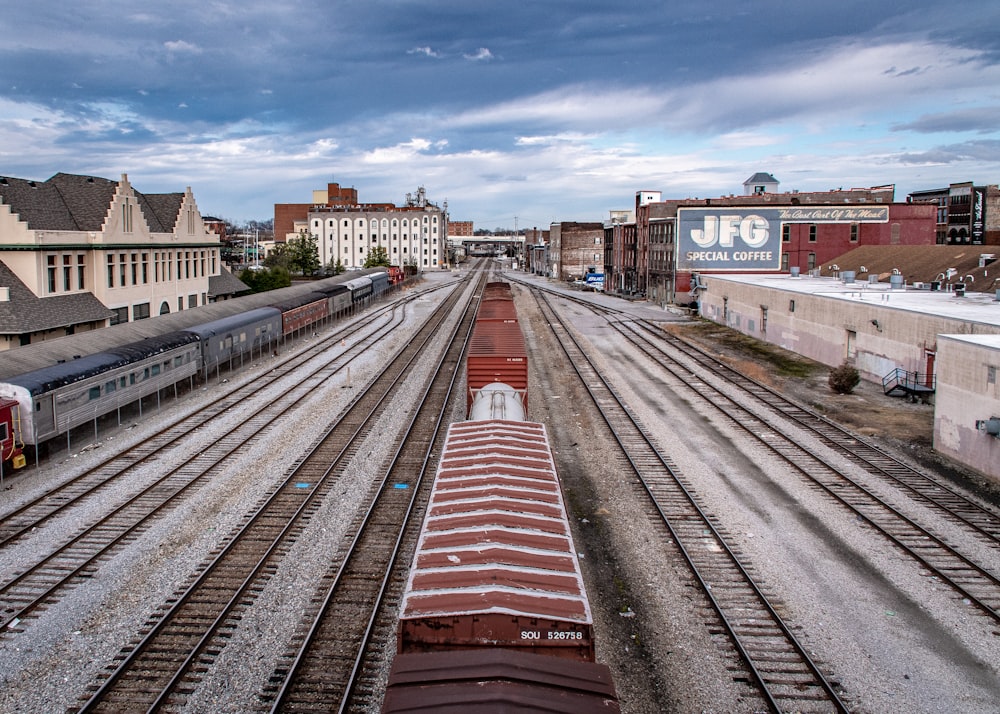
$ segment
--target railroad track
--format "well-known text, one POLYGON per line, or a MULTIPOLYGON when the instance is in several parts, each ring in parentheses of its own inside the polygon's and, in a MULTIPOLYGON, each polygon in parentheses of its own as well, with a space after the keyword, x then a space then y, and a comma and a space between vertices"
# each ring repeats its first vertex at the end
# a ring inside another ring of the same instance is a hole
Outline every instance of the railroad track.
MULTIPOLYGON (((478 300, 472 300, 449 338, 447 351, 423 391, 419 407, 409 420, 406 432, 379 485, 371 506, 357 525, 350 528, 353 535, 342 560, 325 576, 320 594, 314 599, 321 604, 304 624, 272 680, 272 686, 257 697, 275 712, 349 711, 370 712, 379 708, 380 677, 376 664, 385 654, 380 647, 396 645, 394 634, 399 602, 409 564, 401 555, 408 531, 412 542, 423 513, 415 504, 426 501, 432 475, 436 464, 431 453, 440 453, 445 419, 478 306, 478 300)), ((477 294, 485 281, 484 273, 477 294)))
MULTIPOLYGON (((776 419, 767 419, 743 406, 724 392, 655 350, 634 340, 635 344, 673 377, 726 416, 731 426, 739 428, 791 465, 838 502, 879 532, 956 592, 963 602, 974 605, 993 620, 1000 622, 1000 579, 985 565, 975 562, 872 489, 803 447, 788 435, 787 426, 776 419)), ((988 540, 988 545, 997 549, 995 516, 966 499, 962 508, 955 508, 957 494, 947 491, 930 480, 890 459, 879 450, 870 447, 865 455, 859 441, 850 458, 870 470, 900 482, 922 499, 927 506, 938 510, 952 522, 969 530, 975 537, 988 540), (897 473, 890 476, 888 465, 897 473)), ((803 409, 790 409, 788 418, 816 433, 826 432, 825 442, 844 452, 852 450, 851 440, 820 419, 808 420, 803 409)), ((765 390, 756 389, 751 392, 773 409, 781 409, 784 402, 765 390)))
POLYGON ((345 411, 314 449, 304 457, 212 560, 204 564, 191 583, 148 623, 148 631, 124 651, 80 707, 79 712, 116 711, 147 711, 166 706, 180 706, 224 647, 241 619, 336 484, 345 465, 351 461, 375 420, 393 405, 390 396, 408 376, 416 361, 432 344, 459 297, 454 290, 414 337, 345 411))
POLYGON ((724 364, 688 341, 667 333, 644 321, 615 320, 610 325, 663 367, 664 360, 683 369, 700 368, 702 375, 714 375, 726 384, 739 389, 769 410, 760 419, 773 422, 768 416, 778 415, 808 432, 847 461, 860 466, 867 472, 895 485, 912 497, 938 510, 949 521, 964 528, 990 548, 1000 549, 1000 515, 964 495, 945 483, 904 463, 878 447, 724 364), (671 349, 664 351, 663 344, 671 349))
POLYGON ((271 368, 263 375, 240 386, 218 387, 216 399, 191 413, 180 417, 149 439, 62 483, 58 487, 0 515, 0 548, 41 527, 54 517, 81 503, 84 499, 99 496, 111 486, 132 481, 136 467, 163 457, 170 449, 189 444, 208 423, 218 419, 233 409, 242 409, 248 400, 291 374, 298 374, 305 367, 309 378, 335 369, 353 356, 361 354, 368 346, 402 322, 402 309, 417 296, 406 297, 401 304, 383 307, 336 331, 271 368), (328 356, 310 368, 306 366, 339 342, 344 350, 331 361, 328 356))
POLYGON ((662 452, 590 359, 544 293, 531 289, 542 313, 621 448, 624 456, 648 496, 652 511, 678 549, 696 579, 740 660, 740 673, 733 678, 743 678, 754 687, 772 711, 826 712, 833 711, 848 712, 848 707, 840 698, 839 685, 828 677, 795 637, 713 521, 701 508, 676 466, 662 452))
POLYGON ((883 483, 888 483, 965 533, 968 548, 974 540, 992 551, 1000 549, 1000 516, 942 482, 907 465, 877 447, 733 369, 727 367, 697 346, 616 310, 551 291, 557 297, 574 301, 605 315, 610 325, 676 380, 728 419, 730 425, 742 430, 798 470, 803 475, 955 591, 962 606, 973 605, 993 621, 1000 621, 1000 574, 994 565, 977 562, 920 522, 927 518, 926 514, 907 515, 906 503, 895 505, 878 492, 880 484, 866 484, 831 465, 830 461, 806 450, 789 436, 789 422, 818 439, 846 462, 856 465, 883 483), (760 408, 750 408, 729 395, 732 388, 738 389, 760 408))
POLYGON ((119 481, 130 481, 140 466, 162 459, 166 463, 169 450, 188 450, 195 433, 206 429, 208 422, 235 409, 252 415, 240 420, 224 433, 215 432, 210 447, 199 447, 196 454, 173 467, 164 466, 154 480, 111 509, 97 521, 81 529, 50 552, 0 585, 0 633, 23 633, 25 620, 97 569, 120 546, 139 537, 153 523, 223 468, 228 458, 257 439, 265 438, 273 423, 299 406, 303 397, 323 381, 341 369, 402 319, 392 311, 379 311, 375 317, 366 321, 366 331, 352 335, 352 342, 338 353, 323 354, 336 339, 324 341, 269 372, 263 381, 273 385, 299 368, 302 377, 278 399, 268 399, 248 409, 247 402, 263 388, 259 380, 229 391, 213 403, 177 421, 141 445, 115 457, 70 482, 65 490, 58 489, 24 506, 3 521, 7 542, 35 529, 88 498, 100 497, 119 481))

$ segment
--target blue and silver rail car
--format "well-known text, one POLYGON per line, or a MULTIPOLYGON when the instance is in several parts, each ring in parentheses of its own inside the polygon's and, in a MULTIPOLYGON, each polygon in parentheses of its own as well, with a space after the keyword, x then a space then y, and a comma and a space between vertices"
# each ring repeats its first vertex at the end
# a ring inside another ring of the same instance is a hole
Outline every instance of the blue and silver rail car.
POLYGON ((0 395, 14 399, 19 403, 22 438, 26 444, 36 445, 197 373, 201 360, 200 346, 196 336, 183 330, 119 346, 104 352, 52 365, 10 378, 0 385, 0 395))
POLYGON ((186 331, 196 335, 200 341, 203 373, 206 377, 208 372, 237 357, 241 360, 244 355, 251 358, 254 352, 262 352, 278 342, 282 334, 282 318, 281 311, 273 307, 263 307, 187 328, 186 331))

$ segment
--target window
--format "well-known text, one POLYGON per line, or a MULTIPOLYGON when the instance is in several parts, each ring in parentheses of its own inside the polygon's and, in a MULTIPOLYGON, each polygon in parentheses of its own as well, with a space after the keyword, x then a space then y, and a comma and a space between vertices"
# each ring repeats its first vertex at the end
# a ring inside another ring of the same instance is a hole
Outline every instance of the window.
POLYGON ((47 258, 48 288, 49 293, 53 293, 56 292, 56 260, 55 256, 49 255, 47 258))
POLYGON ((72 290, 71 280, 72 274, 71 261, 72 257, 69 255, 63 255, 63 290, 68 292, 68 291, 72 290))
POLYGON ((130 197, 126 197, 122 205, 122 228, 124 233, 131 233, 133 230, 133 208, 130 197))
POLYGON ((106 383, 104 388, 106 394, 110 394, 116 391, 117 385, 116 381, 113 380, 106 383))
POLYGON ((782 253, 781 258, 781 270, 789 270, 789 253, 782 253))
POLYGON ((809 253, 807 260, 807 270, 811 270, 815 269, 816 265, 816 253, 809 253))
POLYGON ((111 308, 115 315, 111 319, 111 324, 117 324, 126 323, 129 321, 128 312, 128 307, 111 308))
POLYGON ((809 242, 816 242, 817 236, 817 225, 813 224, 809 226, 809 242))
POLYGON ((796 300, 793 299, 789 300, 789 312, 794 314, 795 310, 795 301, 796 300))
POLYGON ((88 399, 92 401, 100 398, 101 394, 101 386, 96 386, 94 387, 90 387, 88 391, 88 399))
POLYGON ((148 302, 137 304, 133 307, 133 320, 147 319, 150 315, 150 307, 148 302))
POLYGON ((850 242, 857 242, 859 234, 859 224, 853 222, 850 227, 850 242))
POLYGON ((149 280, 149 265, 148 267, 149 258, 148 253, 141 253, 141 268, 142 284, 148 284, 149 280))
POLYGON ((82 255, 77 255, 77 288, 80 290, 86 290, 85 281, 85 257, 82 255))
POLYGON ((997 366, 988 365, 987 368, 987 385, 995 385, 997 382, 997 366))
POLYGON ((782 224, 782 242, 790 242, 790 228, 791 228, 790 224, 782 224))
POLYGON ((138 258, 137 254, 133 253, 130 257, 131 257, 130 265, 131 269, 131 285, 138 285, 138 258))
POLYGON ((126 286, 126 254, 119 254, 119 286, 122 287, 126 286))
POLYGON ((114 256, 110 254, 107 257, 107 288, 114 288, 114 256))

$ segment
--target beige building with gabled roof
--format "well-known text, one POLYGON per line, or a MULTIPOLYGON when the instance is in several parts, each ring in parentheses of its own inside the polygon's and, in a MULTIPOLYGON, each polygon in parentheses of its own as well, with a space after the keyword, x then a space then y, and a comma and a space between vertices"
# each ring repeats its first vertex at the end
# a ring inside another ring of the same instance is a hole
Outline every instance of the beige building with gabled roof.
POLYGON ((59 173, 44 182, 0 176, 0 261, 12 277, 0 290, 0 350, 113 324, 147 318, 206 304, 211 298, 233 293, 237 286, 222 273, 219 236, 206 228, 190 188, 181 193, 145 194, 136 191, 123 173, 120 182, 97 177, 59 173))

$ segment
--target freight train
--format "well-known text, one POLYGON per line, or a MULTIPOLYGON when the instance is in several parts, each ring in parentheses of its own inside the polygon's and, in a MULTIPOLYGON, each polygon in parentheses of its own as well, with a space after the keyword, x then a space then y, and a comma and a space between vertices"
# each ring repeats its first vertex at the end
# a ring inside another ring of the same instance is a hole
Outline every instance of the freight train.
POLYGON ((484 291, 467 355, 468 419, 449 426, 400 608, 396 653, 391 665, 382 713, 460 711, 464 713, 488 711, 619 712, 618 700, 609 667, 596 661, 592 616, 545 425, 527 420, 527 358, 509 284, 489 283, 484 291))
POLYGON ((377 271, 343 282, 322 281, 316 290, 221 318, 56 363, 0 381, 0 446, 3 462, 18 468, 25 465, 24 449, 33 448, 72 429, 186 379, 205 378, 224 364, 241 364, 244 358, 271 349, 279 340, 346 311, 386 292, 391 286, 389 272, 377 271))

